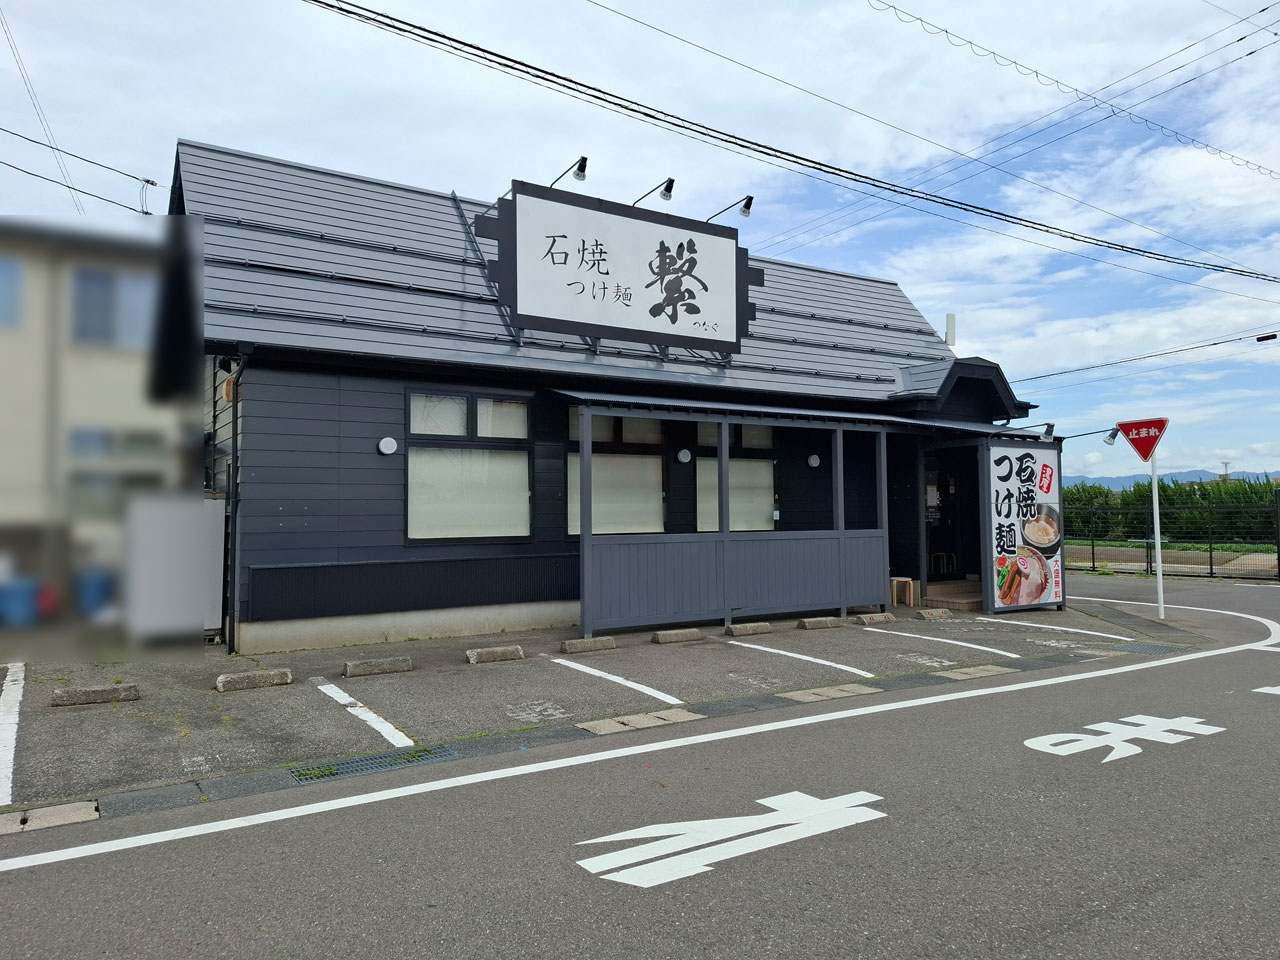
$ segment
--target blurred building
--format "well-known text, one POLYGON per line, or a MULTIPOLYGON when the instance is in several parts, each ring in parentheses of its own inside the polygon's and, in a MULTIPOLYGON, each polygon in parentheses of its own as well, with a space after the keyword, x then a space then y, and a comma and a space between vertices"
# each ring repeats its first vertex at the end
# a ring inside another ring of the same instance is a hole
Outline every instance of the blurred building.
POLYGON ((144 392, 153 325, 161 248, 160 242, 0 219, 0 421, 0 581, 35 579, 42 585, 45 613, 52 604, 51 586, 64 601, 85 571, 119 571, 124 558, 124 506, 131 492, 166 489, 178 481, 179 418, 175 409, 150 405, 144 392))

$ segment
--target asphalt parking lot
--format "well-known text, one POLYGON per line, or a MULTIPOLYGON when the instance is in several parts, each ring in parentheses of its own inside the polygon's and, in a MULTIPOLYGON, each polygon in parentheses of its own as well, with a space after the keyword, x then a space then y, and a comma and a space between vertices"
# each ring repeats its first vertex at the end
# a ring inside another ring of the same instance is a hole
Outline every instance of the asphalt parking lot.
POLYGON ((729 638, 720 626, 703 626, 700 641, 666 644, 650 643, 651 632, 615 634, 616 649, 573 655, 561 654, 560 642, 577 634, 555 630, 232 658, 216 646, 179 660, 135 660, 95 663, 28 662, 12 774, 12 799, 16 807, 99 797, 171 784, 172 799, 217 798, 219 778, 246 771, 271 771, 392 750, 387 735, 334 697, 345 694, 417 745, 446 744, 463 751, 504 741, 515 745, 594 735, 577 724, 703 704, 704 713, 790 706, 776 695, 855 683, 880 689, 952 681, 935 674, 976 665, 1032 666, 1051 656, 1062 662, 1121 656, 1141 658, 1160 654, 1118 650, 1125 642, 1158 642, 1166 653, 1207 640, 1191 633, 1150 630, 1142 619, 1118 615, 1105 620, 1077 609, 1037 611, 994 619, 962 613, 949 620, 924 621, 897 607, 898 622, 863 626, 850 619, 831 629, 800 630, 794 620, 773 621, 771 633, 729 638), (54 687, 135 682, 142 694, 139 701, 67 707, 49 705, 54 687), (283 668, 292 670, 292 685, 223 693, 212 689, 218 673, 283 668), (413 672, 342 678, 345 659, 411 656, 413 672), (484 664, 466 663, 466 648, 513 643, 522 645, 526 659, 484 664))

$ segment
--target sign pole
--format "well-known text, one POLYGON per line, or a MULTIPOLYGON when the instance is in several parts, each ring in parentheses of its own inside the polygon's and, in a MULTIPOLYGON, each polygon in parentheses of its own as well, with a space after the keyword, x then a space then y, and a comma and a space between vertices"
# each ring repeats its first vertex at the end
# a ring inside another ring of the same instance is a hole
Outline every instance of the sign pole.
POLYGON ((1162 568, 1161 538, 1158 487, 1158 476, 1156 454, 1153 449, 1151 456, 1151 471, 1154 549, 1157 586, 1157 611, 1159 619, 1164 620, 1165 614, 1162 568))

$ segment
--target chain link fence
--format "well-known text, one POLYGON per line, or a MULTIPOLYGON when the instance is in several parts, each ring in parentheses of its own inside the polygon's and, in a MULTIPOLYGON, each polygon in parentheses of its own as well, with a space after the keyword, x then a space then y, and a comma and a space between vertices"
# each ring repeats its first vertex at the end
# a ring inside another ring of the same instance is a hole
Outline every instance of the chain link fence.
MULTIPOLYGON (((1270 504, 1173 506, 1161 508, 1162 565, 1169 575, 1280 580, 1277 558, 1280 547, 1280 495, 1270 504)), ((1067 506, 1064 511, 1065 558, 1069 568, 1152 574, 1155 566, 1151 508, 1139 507, 1067 506)))

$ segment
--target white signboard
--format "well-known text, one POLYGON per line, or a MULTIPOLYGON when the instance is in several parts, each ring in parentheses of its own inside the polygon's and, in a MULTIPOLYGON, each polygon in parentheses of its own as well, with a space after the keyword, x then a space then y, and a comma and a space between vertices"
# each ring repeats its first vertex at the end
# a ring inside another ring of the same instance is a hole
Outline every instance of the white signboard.
POLYGON ((1032 445, 993 445, 990 451, 990 474, 989 507, 992 519, 989 527, 994 567, 992 573, 993 610, 1063 604, 1064 593, 1062 567, 1063 533, 1058 451, 1052 447, 1032 445))
POLYGON ((601 843, 647 839, 653 841, 577 862, 592 874, 604 874, 604 879, 645 888, 710 871, 713 863, 886 816, 864 805, 884 798, 864 791, 824 800, 797 791, 757 801, 776 812, 758 815, 658 824, 593 839, 581 843, 601 843))
POLYGON ((524 184, 514 185, 514 237, 501 236, 500 283, 513 286, 501 291, 504 300, 512 305, 517 326, 661 344, 678 344, 723 350, 737 350, 740 339, 739 319, 745 310, 745 277, 741 276, 736 230, 524 184))

